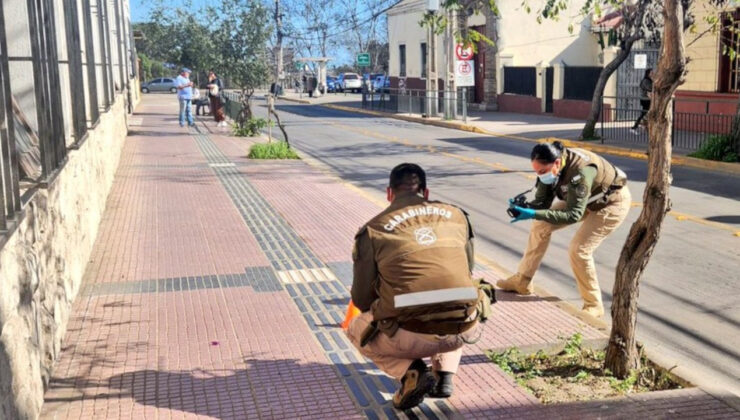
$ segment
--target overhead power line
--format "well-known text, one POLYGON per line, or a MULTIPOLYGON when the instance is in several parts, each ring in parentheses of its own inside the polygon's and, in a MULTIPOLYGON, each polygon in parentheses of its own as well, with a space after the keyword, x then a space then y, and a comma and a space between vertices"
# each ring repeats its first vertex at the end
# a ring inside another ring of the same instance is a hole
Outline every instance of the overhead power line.
POLYGON ((405 0, 397 0, 391 5, 386 7, 379 11, 374 13, 368 18, 349 27, 336 31, 332 31, 332 33, 325 36, 308 37, 296 36, 289 34, 283 35, 287 38, 290 38, 295 40, 310 41, 319 41, 332 38, 346 33, 360 27, 376 18, 385 13, 392 8, 399 4, 405 0))

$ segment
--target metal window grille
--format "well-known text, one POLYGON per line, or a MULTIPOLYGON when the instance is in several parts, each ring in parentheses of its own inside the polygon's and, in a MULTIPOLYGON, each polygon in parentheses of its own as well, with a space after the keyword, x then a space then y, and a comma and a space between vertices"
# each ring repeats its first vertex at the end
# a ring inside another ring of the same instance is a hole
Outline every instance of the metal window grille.
POLYGON ((75 142, 79 142, 83 138, 87 131, 85 91, 82 66, 82 50, 80 33, 78 4, 77 0, 64 0, 65 20, 65 28, 67 43, 67 51, 69 66, 73 128, 75 142))
POLYGON ((61 94, 58 88, 60 85, 56 37, 55 19, 52 1, 48 0, 28 0, 28 13, 31 44, 34 86, 38 124, 42 170, 42 177, 46 179, 62 162, 66 154, 66 147, 61 100, 61 94))
MULTIPOLYGON (((734 93, 740 92, 740 53, 731 56, 730 60, 729 77, 730 77, 728 91, 734 93)), ((740 52, 740 21, 733 18, 731 25, 732 29, 726 32, 730 37, 729 43, 736 52, 740 52)))
POLYGON ((20 192, 18 180, 19 173, 15 150, 12 102, 7 51, 7 43, 5 35, 5 26, 3 2, 0 1, 0 128, 0 142, 2 165, 2 170, 0 174, 2 178, 2 193, 0 197, 0 205, 2 209, 0 213, 0 230, 6 230, 8 226, 8 219, 12 219, 16 212, 20 211, 20 192))
POLYGON ((89 0, 62 0, 62 7, 55 8, 55 0, 28 0, 19 2, 0 2, 0 192, 0 232, 5 232, 17 224, 25 193, 34 181, 42 187, 53 179, 68 157, 65 127, 65 113, 71 123, 75 141, 80 141, 88 131, 87 110, 94 125, 99 119, 98 81, 95 56, 102 62, 102 74, 105 78, 102 90, 107 93, 105 106, 109 107, 113 99, 113 78, 114 64, 111 59, 111 42, 118 42, 119 70, 128 84, 128 53, 135 60, 126 0, 97 0, 98 18, 95 26, 89 0), (31 84, 35 107, 35 121, 29 121, 27 113, 13 96, 14 90, 23 90, 27 83, 31 84), (30 57, 9 57, 9 42, 14 49, 17 42, 30 46, 30 57), (25 31, 13 30, 13 38, 8 37, 10 29, 5 19, 7 15, 28 18, 20 23, 25 31), (32 74, 11 73, 10 61, 28 61, 32 74), (68 66, 70 79, 69 92, 60 91, 61 66, 68 66), (60 61, 59 50, 66 43, 68 61, 60 61), (115 19, 116 31, 119 39, 111 40, 110 28, 114 23, 108 19, 115 19), (68 93, 71 103, 68 109, 63 106, 62 97, 68 93), (14 86, 17 76, 21 84, 14 86), (95 29, 101 29, 100 34, 95 35, 95 29))
POLYGON ((536 67, 504 67, 504 93, 532 96, 536 96, 536 67))
POLYGON ((90 111, 91 125, 95 125, 98 121, 100 116, 99 109, 99 104, 95 50, 95 45, 93 30, 92 8, 90 0, 82 0, 82 3, 84 12, 83 21, 85 37, 85 44, 86 64, 88 87, 89 109, 90 111))

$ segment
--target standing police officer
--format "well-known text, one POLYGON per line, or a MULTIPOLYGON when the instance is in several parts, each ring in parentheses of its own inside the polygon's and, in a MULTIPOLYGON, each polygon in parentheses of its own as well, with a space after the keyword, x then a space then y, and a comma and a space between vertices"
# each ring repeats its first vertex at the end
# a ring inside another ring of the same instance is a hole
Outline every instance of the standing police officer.
POLYGON ((627 177, 622 171, 600 156, 585 150, 565 147, 558 141, 551 143, 537 144, 531 152, 532 167, 536 171, 538 178, 535 200, 525 207, 511 206, 518 214, 512 222, 529 219, 536 219, 532 225, 526 250, 515 275, 497 283, 500 288, 522 294, 532 294, 532 279, 540 264, 549 244, 552 232, 578 222, 583 221, 571 242, 569 252, 571 266, 577 282, 578 288, 584 302, 583 311, 595 317, 603 316, 604 310, 593 257, 593 253, 605 238, 623 223, 631 206, 631 195, 626 185, 627 177), (552 204, 556 197, 562 201, 552 204))
POLYGON ((419 405, 426 395, 442 398, 452 395, 452 378, 458 367, 466 337, 477 335, 478 303, 487 298, 474 286, 471 276, 473 264, 473 233, 465 213, 457 207, 429 199, 425 173, 419 165, 404 163, 392 170, 387 191, 390 206, 363 226, 357 234, 353 253, 354 267, 354 280, 351 292, 353 302, 363 313, 352 320, 346 334, 362 354, 375 362, 380 369, 401 382, 401 387, 394 395, 393 406, 403 410, 419 405), (432 372, 422 359, 431 356, 432 372))

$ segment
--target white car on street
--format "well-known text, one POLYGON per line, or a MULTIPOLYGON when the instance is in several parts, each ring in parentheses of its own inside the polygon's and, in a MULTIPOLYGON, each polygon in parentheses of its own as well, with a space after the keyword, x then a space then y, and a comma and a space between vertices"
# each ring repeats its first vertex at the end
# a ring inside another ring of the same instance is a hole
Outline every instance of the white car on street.
POLYGON ((358 74, 354 73, 344 73, 342 80, 342 90, 345 91, 360 92, 362 89, 362 79, 358 74))

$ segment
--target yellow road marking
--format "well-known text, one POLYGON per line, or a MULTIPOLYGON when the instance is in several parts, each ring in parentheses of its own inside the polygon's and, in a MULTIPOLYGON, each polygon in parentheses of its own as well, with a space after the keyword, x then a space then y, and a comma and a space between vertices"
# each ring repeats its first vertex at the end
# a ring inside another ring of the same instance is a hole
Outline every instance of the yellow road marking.
MULTIPOLYGON (((380 133, 362 128, 354 127, 338 123, 332 122, 332 125, 342 129, 359 133, 367 136, 376 138, 414 148, 417 150, 425 150, 433 154, 438 154, 465 162, 493 169, 501 173, 511 173, 531 180, 535 180, 536 176, 530 173, 513 170, 500 163, 494 163, 486 161, 477 156, 473 158, 449 152, 438 151, 436 147, 413 144, 410 140, 380 133)), ((710 221, 702 218, 674 211, 667 213, 674 217, 679 221, 689 221, 706 226, 713 227, 722 230, 732 232, 734 236, 740 237, 740 231, 732 226, 717 222, 710 221)), ((632 202, 631 207, 639 207, 643 204, 638 202, 632 202)))
MULTIPOLYGON (((740 237, 740 230, 730 225, 718 222, 707 220, 703 218, 684 213, 671 210, 667 215, 674 217, 678 221, 690 221, 702 225, 714 228, 731 232, 735 237, 740 237)), ((644 203, 638 202, 632 202, 631 207, 642 207, 644 203)))

